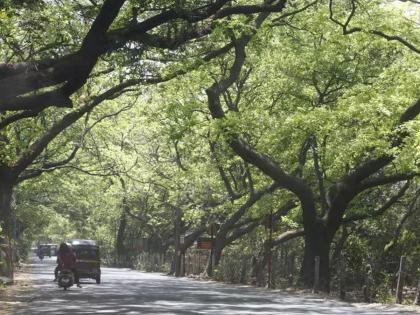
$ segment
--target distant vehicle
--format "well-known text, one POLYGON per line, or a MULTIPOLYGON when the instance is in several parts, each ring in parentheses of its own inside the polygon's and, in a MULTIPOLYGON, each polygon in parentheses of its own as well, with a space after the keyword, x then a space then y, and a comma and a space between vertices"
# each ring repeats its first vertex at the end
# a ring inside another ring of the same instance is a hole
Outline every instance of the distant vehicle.
POLYGON ((45 256, 50 256, 50 247, 46 244, 39 244, 37 250, 37 255, 41 261, 45 256))
POLYGON ((70 244, 76 255, 76 269, 80 278, 90 278, 96 280, 97 285, 101 283, 100 255, 99 248, 96 241, 90 240, 71 240, 70 244))
POLYGON ((50 257, 52 256, 56 256, 57 254, 58 245, 57 244, 47 243, 42 243, 38 245, 37 250, 37 255, 41 260, 46 256, 50 257))
POLYGON ((48 245, 50 249, 49 256, 49 257, 53 256, 57 256, 58 250, 59 245, 58 244, 50 243, 52 244, 47 244, 47 247, 48 245))

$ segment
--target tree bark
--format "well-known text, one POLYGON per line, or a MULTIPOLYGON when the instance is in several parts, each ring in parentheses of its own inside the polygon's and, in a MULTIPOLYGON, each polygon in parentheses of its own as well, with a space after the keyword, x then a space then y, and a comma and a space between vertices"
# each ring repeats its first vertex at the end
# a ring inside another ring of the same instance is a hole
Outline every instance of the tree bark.
POLYGON ((320 257, 319 291, 330 292, 330 261, 329 257, 332 240, 337 230, 337 227, 327 227, 319 220, 313 224, 309 224, 309 226, 305 226, 305 241, 304 256, 301 271, 301 281, 305 287, 312 287, 314 282, 314 264, 316 255, 320 257))
POLYGON ((117 265, 122 266, 123 266, 126 261, 125 252, 124 240, 125 238, 125 232, 127 224, 126 212, 123 210, 120 217, 119 224, 118 233, 117 231, 116 247, 117 265))
POLYGON ((11 216, 12 212, 11 203, 13 191, 14 183, 14 179, 11 172, 9 168, 0 166, 0 225, 2 229, 2 235, 9 237, 11 236, 11 216))
POLYGON ((270 249, 270 245, 268 242, 264 242, 263 246, 258 254, 258 256, 253 258, 253 262, 252 267, 251 276, 254 280, 255 281, 255 285, 259 287, 264 287, 266 284, 266 272, 265 272, 267 264, 269 259, 270 249))
POLYGON ((222 252, 226 245, 226 239, 224 238, 218 237, 216 236, 213 240, 213 249, 212 254, 213 252, 213 257, 209 257, 207 264, 206 271, 207 276, 212 277, 214 269, 219 265, 221 258, 222 252), (212 259, 212 262, 209 260, 212 259))
POLYGON ((182 227, 182 212, 180 208, 179 207, 175 207, 175 212, 174 233, 174 243, 175 247, 174 260, 175 276, 180 278, 181 274, 181 263, 182 247, 180 243, 180 239, 182 227))
POLYGON ((10 175, 9 169, 4 167, 0 167, 0 224, 1 228, 0 239, 0 245, 4 245, 0 250, 3 250, 3 255, 0 255, 0 260, 3 256, 5 261, 0 264, 0 276, 4 276, 13 279, 13 262, 11 252, 10 244, 12 229, 12 210, 11 203, 13 192, 14 181, 12 179, 10 175))

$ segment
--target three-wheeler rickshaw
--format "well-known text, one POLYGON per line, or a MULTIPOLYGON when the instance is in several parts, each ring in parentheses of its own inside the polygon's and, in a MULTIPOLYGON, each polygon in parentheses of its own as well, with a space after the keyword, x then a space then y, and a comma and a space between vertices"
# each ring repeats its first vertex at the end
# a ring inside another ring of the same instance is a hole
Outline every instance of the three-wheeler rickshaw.
POLYGON ((101 280, 100 258, 99 247, 96 241, 90 240, 72 240, 70 243, 71 246, 76 255, 76 264, 75 268, 80 278, 88 278, 96 280, 96 284, 100 284, 101 280))

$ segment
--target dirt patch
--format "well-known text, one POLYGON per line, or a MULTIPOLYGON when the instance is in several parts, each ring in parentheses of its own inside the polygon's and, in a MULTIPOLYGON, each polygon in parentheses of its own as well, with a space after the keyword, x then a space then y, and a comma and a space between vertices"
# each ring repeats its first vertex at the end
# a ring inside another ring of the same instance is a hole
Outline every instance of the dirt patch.
POLYGON ((0 314, 5 315, 12 315, 15 306, 22 303, 27 302, 27 293, 30 289, 30 265, 26 264, 22 264, 20 269, 16 272, 15 277, 14 284, 0 287, 0 314))

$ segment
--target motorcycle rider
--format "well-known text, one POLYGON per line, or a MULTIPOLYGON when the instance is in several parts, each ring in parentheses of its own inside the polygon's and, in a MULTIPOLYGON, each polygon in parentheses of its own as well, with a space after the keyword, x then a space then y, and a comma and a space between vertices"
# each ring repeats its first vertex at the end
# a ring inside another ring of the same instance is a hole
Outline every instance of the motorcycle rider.
POLYGON ((56 267, 55 274, 57 280, 58 276, 58 271, 61 270, 67 269, 72 271, 74 275, 75 282, 77 285, 77 287, 81 288, 81 286, 79 280, 79 276, 75 267, 76 260, 76 256, 73 250, 65 243, 61 243, 59 249, 57 257, 58 266, 56 267))
POLYGON ((54 275, 55 277, 53 281, 56 282, 58 279, 58 274, 60 270, 59 257, 60 255, 61 243, 60 246, 58 250, 57 249, 57 254, 56 263, 57 265, 54 271, 54 275))

